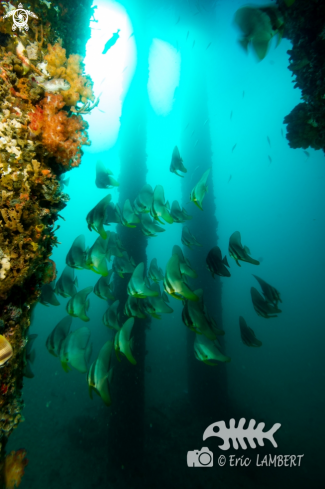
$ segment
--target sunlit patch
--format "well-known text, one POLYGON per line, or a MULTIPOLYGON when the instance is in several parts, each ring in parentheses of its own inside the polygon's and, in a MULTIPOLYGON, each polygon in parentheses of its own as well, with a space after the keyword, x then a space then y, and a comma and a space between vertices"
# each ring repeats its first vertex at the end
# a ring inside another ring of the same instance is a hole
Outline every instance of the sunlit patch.
POLYGON ((148 92, 150 102, 153 108, 158 115, 167 115, 171 110, 176 97, 175 91, 179 84, 180 74, 180 64, 181 60, 180 55, 174 47, 168 43, 155 38, 150 46, 149 63, 149 71, 148 92))
POLYGON ((87 52, 85 60, 86 72, 90 74, 94 84, 95 97, 100 96, 99 107, 94 109, 95 118, 91 119, 90 135, 93 143, 98 142, 102 146, 109 147, 113 146, 117 138, 120 124, 121 106, 130 84, 136 67, 136 52, 135 39, 132 35, 133 28, 126 10, 119 3, 100 0, 97 4, 97 8, 94 12, 94 17, 98 22, 91 21, 91 38, 87 44, 87 52), (114 45, 103 54, 104 47, 107 42, 119 29, 119 37, 114 45), (105 140, 101 137, 105 128, 105 140))

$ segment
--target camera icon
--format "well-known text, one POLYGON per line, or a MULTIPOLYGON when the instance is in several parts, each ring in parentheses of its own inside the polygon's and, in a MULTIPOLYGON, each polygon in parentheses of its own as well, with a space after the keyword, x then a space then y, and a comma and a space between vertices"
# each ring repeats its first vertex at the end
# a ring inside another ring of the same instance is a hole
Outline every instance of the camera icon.
POLYGON ((198 450, 188 451, 187 454, 187 463, 188 467, 212 467, 213 465, 213 454, 207 447, 203 447, 200 451, 198 450))

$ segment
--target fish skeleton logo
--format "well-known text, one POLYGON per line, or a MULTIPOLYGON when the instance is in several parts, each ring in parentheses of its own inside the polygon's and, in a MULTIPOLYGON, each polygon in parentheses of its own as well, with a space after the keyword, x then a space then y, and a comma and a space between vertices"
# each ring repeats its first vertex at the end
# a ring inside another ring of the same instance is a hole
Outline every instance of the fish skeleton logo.
POLYGON ((240 447, 245 450, 248 448, 244 440, 246 438, 251 448, 255 449, 256 445, 253 439, 256 439, 259 445, 264 446, 263 439, 268 439, 275 448, 277 445, 272 435, 281 427, 281 423, 275 423, 271 429, 267 432, 263 432, 265 425, 263 422, 259 423, 255 429, 256 420, 252 419, 250 421, 247 429, 244 429, 246 418, 240 418, 237 429, 235 426, 235 419, 230 419, 229 424, 229 428, 226 427, 226 424, 223 420, 212 424, 206 429, 203 435, 203 441, 210 437, 221 437, 224 443, 219 448, 223 450, 228 450, 230 447, 229 439, 232 440, 233 447, 236 451, 240 447), (219 428, 219 431, 214 431, 214 428, 219 428))
POLYGON ((39 18, 33 12, 26 10, 23 9, 23 6, 20 2, 17 9, 15 9, 9 10, 3 17, 3 19, 9 18, 11 15, 13 22, 12 29, 14 32, 17 28, 21 32, 24 28, 26 32, 27 31, 29 30, 28 21, 28 17, 30 16, 37 19, 39 18))

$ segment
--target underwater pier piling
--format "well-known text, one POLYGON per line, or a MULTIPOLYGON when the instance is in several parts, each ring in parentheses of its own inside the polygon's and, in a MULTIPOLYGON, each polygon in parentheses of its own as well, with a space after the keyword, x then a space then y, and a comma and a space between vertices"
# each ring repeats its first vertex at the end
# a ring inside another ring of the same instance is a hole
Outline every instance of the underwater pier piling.
MULTIPOLYGON (((56 274, 55 264, 50 258, 53 246, 58 244, 55 233, 59 213, 69 200, 59 181, 59 175, 79 164, 82 153, 81 146, 87 143, 86 122, 70 113, 71 104, 60 95, 49 94, 41 86, 34 86, 29 82, 36 73, 42 73, 35 65, 44 61, 59 38, 62 68, 66 67, 67 59, 71 54, 78 54, 71 69, 80 70, 90 32, 89 23, 94 11, 91 7, 92 0, 80 0, 77 7, 73 0, 66 0, 63 7, 60 1, 54 0, 50 5, 34 0, 30 0, 28 7, 37 17, 28 17, 29 30, 12 31, 13 18, 2 19, 11 5, 3 2, 0 6, 0 207, 0 334, 12 347, 12 356, 3 360, 0 375, 0 489, 9 484, 19 484, 27 462, 25 450, 18 450, 6 456, 5 449, 9 436, 23 419, 22 411, 24 406, 22 398, 23 379, 26 362, 26 349, 32 309, 40 296, 42 284, 55 280, 56 274), (62 133, 54 126, 60 117, 62 133), (59 146, 54 147, 54 132, 59 146)), ((84 88, 84 96, 92 98, 91 79, 79 75, 78 80, 84 88)), ((77 102, 82 95, 76 89, 73 102, 77 102)))
MULTIPOLYGON (((138 364, 132 366, 125 358, 114 371, 114 382, 111 389, 115 404, 111 406, 109 430, 113 449, 111 456, 111 461, 126 484, 135 484, 136 479, 141 477, 144 454, 145 370, 145 344, 146 330, 151 320, 135 318, 133 330, 134 344, 133 354, 138 364)), ((133 1, 122 1, 123 5, 126 9, 134 28, 138 52, 137 67, 132 81, 122 107, 121 124, 118 141, 120 158, 119 195, 119 203, 121 207, 128 198, 132 203, 146 182, 147 167, 146 163, 147 123, 147 115, 148 97, 147 93, 148 73, 148 44, 145 28, 145 1, 137 1, 135 6, 133 1)), ((122 243, 128 254, 137 263, 143 262, 147 268, 147 259, 146 255, 147 239, 141 231, 139 226, 133 229, 118 225, 118 233, 122 243)), ((121 278, 115 274, 114 283, 114 293, 115 299, 120 301, 120 312, 123 313, 124 306, 128 296, 127 292, 128 278, 121 278)))
POLYGON ((293 108, 291 112, 284 119, 284 124, 288 124, 286 137, 291 148, 300 148, 307 149, 312 146, 315 150, 322 149, 325 153, 325 77, 324 56, 325 34, 325 5, 324 1, 314 2, 307 2, 303 0, 277 0, 276 3, 279 7, 282 14, 285 28, 283 36, 291 41, 293 47, 287 52, 290 56, 288 69, 292 71, 294 88, 300 87, 303 101, 293 108))
MULTIPOLYGON (((184 66, 182 70, 180 87, 183 92, 183 123, 184 127, 189 123, 191 131, 183 132, 182 149, 182 155, 189 175, 193 175, 193 178, 187 177, 182 180, 183 204, 193 219, 184 223, 202 246, 191 249, 185 247, 184 252, 194 270, 198 272, 198 278, 190 280, 192 290, 202 288, 204 295, 204 301, 210 315, 216 320, 218 327, 222 330, 222 286, 220 278, 216 276, 214 280, 206 266, 206 257, 211 248, 217 245, 218 241, 217 229, 218 225, 213 182, 213 167, 208 106, 208 96, 206 86, 204 64, 198 55, 190 54, 184 60, 184 66), (204 198, 202 211, 193 204, 187 205, 191 191, 208 168, 212 168, 207 181, 208 191, 204 198), (188 136, 194 130, 195 137, 188 136)), ((214 417, 227 405, 227 383, 226 364, 221 363, 217 368, 209 367, 202 362, 197 361, 194 354, 194 345, 195 333, 189 330, 187 334, 188 362, 188 387, 190 399, 192 404, 200 415, 214 417)), ((223 338, 219 337, 220 344, 224 346, 223 338)))

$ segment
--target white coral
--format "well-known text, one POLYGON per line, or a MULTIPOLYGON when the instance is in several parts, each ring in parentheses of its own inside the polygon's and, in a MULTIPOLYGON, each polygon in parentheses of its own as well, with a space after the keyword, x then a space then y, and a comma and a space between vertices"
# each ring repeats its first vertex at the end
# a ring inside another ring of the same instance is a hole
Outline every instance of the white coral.
POLYGON ((14 6, 9 2, 3 2, 3 6, 7 14, 9 11, 16 10, 16 7, 14 6))
POLYGON ((49 76, 49 72, 48 74, 46 67, 47 68, 48 63, 44 61, 42 62, 37 64, 37 67, 44 75, 49 76))
POLYGON ((0 149, 4 149, 11 154, 15 154, 16 158, 20 157, 22 152, 20 148, 17 144, 17 140, 12 137, 13 131, 20 128, 21 124, 17 121, 13 119, 6 122, 0 122, 0 149))
POLYGON ((35 43, 32 43, 26 47, 27 56, 29 60, 37 60, 38 58, 38 46, 37 42, 33 42, 35 43))
POLYGON ((10 269, 10 258, 5 255, 2 252, 3 257, 0 261, 1 266, 0 271, 0 280, 4 280, 6 276, 6 272, 10 269))

